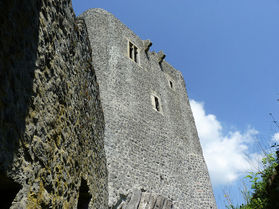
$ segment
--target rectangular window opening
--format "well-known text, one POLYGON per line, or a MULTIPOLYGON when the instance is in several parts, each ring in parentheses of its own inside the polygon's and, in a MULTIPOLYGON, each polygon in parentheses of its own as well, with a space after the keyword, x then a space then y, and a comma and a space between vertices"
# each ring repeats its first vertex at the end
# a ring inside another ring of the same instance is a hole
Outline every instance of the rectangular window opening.
POLYGON ((139 63, 139 52, 138 48, 133 44, 134 43, 128 42, 129 43, 128 47, 129 47, 128 51, 129 50, 128 52, 129 58, 133 60, 134 62, 139 63))

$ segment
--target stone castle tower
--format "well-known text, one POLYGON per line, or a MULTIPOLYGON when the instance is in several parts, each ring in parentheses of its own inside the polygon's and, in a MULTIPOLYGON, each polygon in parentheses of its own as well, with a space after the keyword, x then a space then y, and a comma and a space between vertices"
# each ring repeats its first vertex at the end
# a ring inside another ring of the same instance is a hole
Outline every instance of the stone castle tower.
POLYGON ((111 14, 101 9, 94 9, 86 12, 78 19, 73 12, 71 0, 1 0, 0 5, 0 172, 0 189, 1 209, 46 209, 50 208, 77 209, 89 208, 98 209, 215 209, 216 205, 189 103, 182 75, 164 60, 165 55, 161 52, 157 53, 149 51, 150 41, 143 41, 111 14))
POLYGON ((188 99, 182 74, 165 61, 163 52, 156 53, 148 51, 152 43, 148 40, 142 40, 110 13, 101 9, 91 9, 80 16, 85 19, 92 51, 93 64, 100 87, 100 96, 104 112, 105 124, 105 136, 104 141, 107 160, 108 178, 109 206, 113 208, 138 208, 135 206, 140 204, 140 208, 148 208, 143 206, 155 204, 150 199, 158 199, 157 195, 161 196, 162 209, 171 207, 162 207, 164 203, 182 209, 216 208, 206 165, 203 156, 194 121, 188 99))

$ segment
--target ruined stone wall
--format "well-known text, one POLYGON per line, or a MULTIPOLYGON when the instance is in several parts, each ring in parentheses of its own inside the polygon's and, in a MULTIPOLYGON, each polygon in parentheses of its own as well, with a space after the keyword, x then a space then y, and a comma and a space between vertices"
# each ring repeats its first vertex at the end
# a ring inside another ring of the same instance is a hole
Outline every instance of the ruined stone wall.
POLYGON ((79 200, 80 208, 83 203, 90 204, 90 208, 107 208, 107 179, 106 160, 103 145, 103 136, 104 122, 102 108, 100 103, 98 85, 92 65, 91 51, 86 28, 83 21, 75 18, 70 0, 1 0, 0 5, 0 176, 1 208, 18 208, 76 208, 79 200), (81 182, 85 183, 79 192, 81 182))
POLYGON ((87 27, 94 59, 93 63, 100 86, 100 93, 105 119, 105 149, 107 158, 108 176, 109 207, 114 209, 137 208, 164 208, 168 209, 172 207, 176 209, 205 209, 216 208, 215 202, 207 169, 203 156, 194 121, 188 99, 182 74, 163 60, 164 54, 148 51, 149 42, 142 40, 111 14, 101 9, 91 9, 81 15, 85 20, 87 27), (137 62, 129 57, 129 42, 138 49, 137 62), (154 95, 159 99, 159 112, 154 105, 154 95), (156 201, 160 206, 154 206, 156 201))

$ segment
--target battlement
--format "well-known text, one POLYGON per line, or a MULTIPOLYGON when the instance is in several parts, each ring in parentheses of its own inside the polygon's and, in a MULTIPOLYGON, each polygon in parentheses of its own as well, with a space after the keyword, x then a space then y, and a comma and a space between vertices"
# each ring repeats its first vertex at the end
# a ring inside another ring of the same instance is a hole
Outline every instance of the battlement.
POLYGON ((169 73, 171 77, 181 73, 164 60, 166 56, 163 51, 155 52, 149 50, 153 43, 149 40, 143 40, 132 31, 112 14, 102 9, 98 8, 96 9, 90 9, 83 13, 80 17, 90 17, 90 25, 87 24, 88 30, 94 33, 95 38, 91 41, 100 43, 98 53, 100 53, 100 50, 105 50, 105 47, 116 47, 119 51, 118 56, 123 55, 128 58, 135 63, 137 63, 138 67, 142 68, 145 70, 157 70, 157 73, 162 72, 169 73), (100 31, 93 30, 97 27, 100 31), (110 42, 108 43, 108 39, 110 42), (135 57, 135 53, 137 53, 135 57))

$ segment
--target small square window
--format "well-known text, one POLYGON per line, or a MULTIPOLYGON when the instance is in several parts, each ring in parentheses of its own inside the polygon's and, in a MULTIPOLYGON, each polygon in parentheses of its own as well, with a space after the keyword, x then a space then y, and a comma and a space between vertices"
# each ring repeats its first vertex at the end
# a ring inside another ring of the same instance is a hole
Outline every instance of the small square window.
POLYGON ((128 42, 129 44, 129 48, 128 46, 129 53, 128 51, 129 55, 129 58, 136 62, 137 64, 139 60, 139 56, 138 49, 133 43, 129 42, 128 42))

